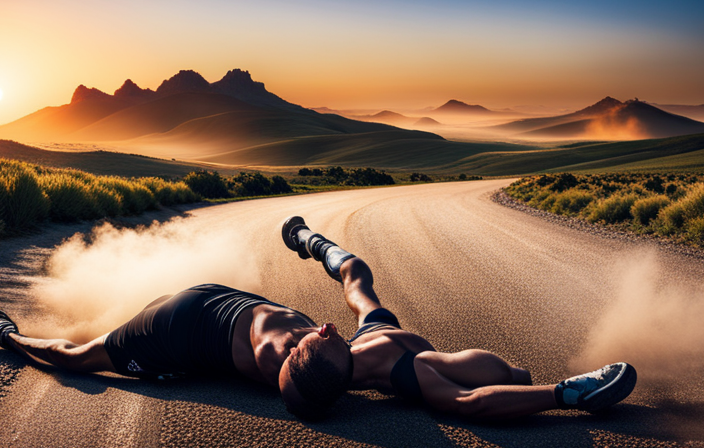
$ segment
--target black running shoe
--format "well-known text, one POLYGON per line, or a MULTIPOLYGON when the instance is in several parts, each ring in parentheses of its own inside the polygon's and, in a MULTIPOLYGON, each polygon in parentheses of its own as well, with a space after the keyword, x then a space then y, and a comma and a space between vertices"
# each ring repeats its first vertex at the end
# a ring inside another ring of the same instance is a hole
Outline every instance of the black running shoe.
POLYGON ((12 321, 6 313, 0 311, 0 347, 5 348, 3 349, 11 350, 12 348, 7 341, 10 333, 19 333, 17 325, 12 321))
POLYGON ((609 365, 595 371, 567 379, 557 385, 555 394, 559 407, 563 409, 578 409, 593 412, 598 412, 623 400, 631 393, 635 386, 637 379, 637 372, 631 365, 622 362, 609 365))
POLYGON ((298 253, 299 257, 303 259, 306 259, 311 257, 306 248, 306 242, 309 236, 313 234, 305 223, 304 218, 297 216, 293 216, 288 218, 282 227, 282 236, 286 246, 291 250, 298 253))
POLYGON ((341 265, 347 260, 356 256, 342 249, 335 243, 329 240, 322 235, 317 233, 313 233, 305 223, 304 219, 298 216, 294 216, 287 219, 282 228, 282 237, 287 247, 291 250, 297 252, 300 258, 304 259, 311 258, 322 263, 326 271, 330 277, 340 282, 342 281, 340 273, 341 265))

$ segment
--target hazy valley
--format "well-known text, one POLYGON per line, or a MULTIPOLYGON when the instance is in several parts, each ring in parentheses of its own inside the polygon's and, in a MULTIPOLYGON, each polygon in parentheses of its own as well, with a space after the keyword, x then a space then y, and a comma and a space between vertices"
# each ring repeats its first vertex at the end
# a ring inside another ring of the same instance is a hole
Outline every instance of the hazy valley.
MULTIPOLYGON (((110 153, 118 152, 172 160, 162 171, 174 172, 174 164, 192 167, 194 163, 222 168, 287 169, 308 165, 370 166, 394 170, 422 170, 451 173, 465 172, 484 175, 515 175, 547 170, 584 169, 638 165, 656 159, 664 166, 683 169, 698 163, 704 124, 694 119, 703 117, 704 106, 657 106, 636 99, 624 102, 608 97, 575 112, 555 114, 555 110, 540 107, 492 110, 480 105, 451 100, 439 107, 410 111, 338 111, 327 108, 308 109, 291 103, 268 91, 262 83, 254 81, 248 71, 230 70, 221 80, 210 83, 193 70, 183 70, 165 81, 155 90, 141 88, 129 79, 111 95, 82 85, 75 90, 70 103, 57 107, 48 107, 0 127, 0 139, 12 140, 48 150, 70 151, 75 154, 38 156, 35 150, 26 149, 25 160, 66 158, 65 165, 80 163, 76 151, 88 154, 100 148, 109 152, 89 157, 116 157, 110 153)), ((5 143, 0 146, 0 156, 18 158, 21 154, 16 145, 5 143)))

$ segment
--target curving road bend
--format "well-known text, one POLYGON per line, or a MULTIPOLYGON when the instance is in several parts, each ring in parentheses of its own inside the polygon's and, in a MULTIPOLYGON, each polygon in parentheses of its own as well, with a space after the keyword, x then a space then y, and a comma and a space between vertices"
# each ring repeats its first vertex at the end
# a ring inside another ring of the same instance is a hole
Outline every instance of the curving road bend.
MULTIPOLYGON (((194 284, 215 281, 255 292, 305 312, 318 322, 334 321, 346 336, 355 332, 355 320, 345 306, 339 285, 327 277, 318 263, 300 260, 281 243, 280 226, 287 216, 298 214, 314 229, 366 260, 375 274, 375 286, 383 304, 395 312, 404 327, 427 337, 440 350, 452 351, 475 347, 494 351, 517 365, 531 370, 535 383, 554 383, 567 376, 623 359, 636 365, 641 379, 632 396, 605 415, 555 411, 504 424, 465 421, 410 406, 375 392, 350 393, 340 401, 328 422, 307 425, 289 417, 275 392, 251 383, 220 380, 191 380, 156 384, 106 375, 74 375, 28 366, 12 354, 0 350, 0 446, 34 447, 283 446, 653 446, 704 446, 704 330, 704 261, 670 252, 654 244, 603 237, 549 222, 491 202, 490 193, 510 183, 509 179, 356 190, 242 202, 191 210, 190 217, 143 232, 123 231, 105 236, 112 260, 130 256, 128 264, 109 267, 93 264, 98 280, 122 276, 110 287, 118 292, 133 280, 129 272, 153 274, 149 294, 120 312, 131 312, 159 295, 194 284), (150 248, 148 257, 121 255, 116 247, 150 248), (169 266, 169 276, 153 266, 169 266)), ((19 327, 33 328, 32 318, 52 312, 38 290, 53 294, 66 286, 80 287, 69 277, 28 291, 28 305, 34 315, 24 314, 19 327)), ((90 262, 90 247, 67 262, 71 266, 90 262)), ((111 329, 97 317, 93 336, 111 329)))

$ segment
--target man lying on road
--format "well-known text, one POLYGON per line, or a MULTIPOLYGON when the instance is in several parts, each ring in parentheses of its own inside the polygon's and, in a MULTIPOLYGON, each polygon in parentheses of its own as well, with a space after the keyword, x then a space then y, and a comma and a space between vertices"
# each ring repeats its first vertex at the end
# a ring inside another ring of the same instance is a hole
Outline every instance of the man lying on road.
POLYGON ((343 283, 346 301, 359 320, 360 327, 349 343, 340 336, 332 323, 319 327, 304 314, 252 294, 213 284, 196 286, 172 296, 164 296, 153 302, 127 323, 108 334, 82 345, 59 339, 37 339, 21 335, 13 321, 0 310, 0 347, 18 352, 33 361, 79 372, 107 371, 140 378, 157 379, 197 375, 242 376, 279 388, 289 410, 301 418, 320 419, 336 399, 348 389, 377 389, 424 403, 436 409, 466 416, 489 417, 512 417, 558 408, 573 408, 597 411, 623 400, 635 387, 636 375, 634 368, 624 363, 613 364, 591 373, 567 379, 556 385, 532 386, 529 372, 511 366, 496 355, 482 350, 467 350, 456 353, 438 353, 425 338, 401 329, 396 316, 381 306, 372 286, 372 273, 364 262, 308 228, 301 217, 292 217, 283 226, 283 236, 287 246, 302 257, 320 260, 330 276, 343 283))
POLYGON ((302 390, 315 389, 315 396, 310 398, 311 409, 326 409, 341 395, 347 391, 352 373, 351 356, 348 343, 328 325, 318 326, 306 315, 253 294, 214 284, 195 286, 172 296, 163 296, 150 304, 130 321, 108 334, 82 345, 59 339, 37 339, 21 335, 13 321, 0 310, 0 346, 15 351, 40 364, 47 364, 77 372, 115 372, 122 375, 150 379, 211 375, 245 377, 276 387, 289 388, 288 381, 302 390), (285 377, 279 377, 284 363, 288 366, 285 377))
MULTIPOLYGON (((383 393, 394 394, 445 412, 471 417, 487 417, 504 418, 520 416, 553 409, 578 409, 594 412, 602 410, 626 398, 636 386, 636 370, 625 362, 608 365, 596 371, 564 380, 558 384, 533 386, 529 371, 511 366, 499 356, 486 351, 474 349, 453 353, 437 352, 429 342, 422 337, 402 329, 393 313, 382 307, 373 287, 373 279, 371 271, 365 262, 344 250, 321 235, 311 232, 301 217, 291 217, 284 225, 282 232, 285 244, 303 259, 312 257, 321 262, 329 276, 343 284, 346 302, 358 319, 359 328, 350 340, 353 365, 351 388, 359 390, 376 389, 383 393)), ((294 382, 281 382, 281 393, 290 411, 303 415, 309 407, 308 398, 314 396, 313 392, 294 387, 294 382)), ((287 372, 283 369, 281 378, 286 378, 287 372)))

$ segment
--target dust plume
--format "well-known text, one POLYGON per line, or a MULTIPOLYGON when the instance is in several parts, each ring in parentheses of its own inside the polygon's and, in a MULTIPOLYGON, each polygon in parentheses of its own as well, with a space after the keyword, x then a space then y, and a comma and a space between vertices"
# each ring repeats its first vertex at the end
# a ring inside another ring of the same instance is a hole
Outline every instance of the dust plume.
POLYGON ((619 273, 622 279, 613 302, 593 328, 586 342, 585 349, 578 359, 571 361, 571 367, 576 371, 587 371, 611 362, 626 361, 634 365, 642 379, 663 380, 681 375, 682 370, 700 371, 704 365, 704 292, 702 285, 689 287, 676 283, 678 279, 663 277, 661 266, 652 252, 629 254, 629 261, 624 262, 619 273))
POLYGON ((613 108, 607 113, 591 119, 588 123, 582 137, 592 139, 619 140, 635 140, 648 138, 649 136, 641 122, 635 116, 629 116, 622 110, 626 108, 626 103, 613 108))
POLYGON ((236 229, 220 228, 216 230, 204 228, 186 219, 180 218, 163 224, 154 223, 148 228, 118 229, 107 223, 93 230, 91 235, 76 234, 56 249, 49 261, 47 277, 38 280, 32 288, 32 296, 46 308, 46 319, 26 326, 26 334, 37 337, 64 338, 77 342, 85 342, 108 332, 127 321, 152 301, 165 294, 174 294, 189 287, 205 283, 219 283, 256 293, 260 286, 259 273, 255 260, 245 246, 246 240, 236 229))

